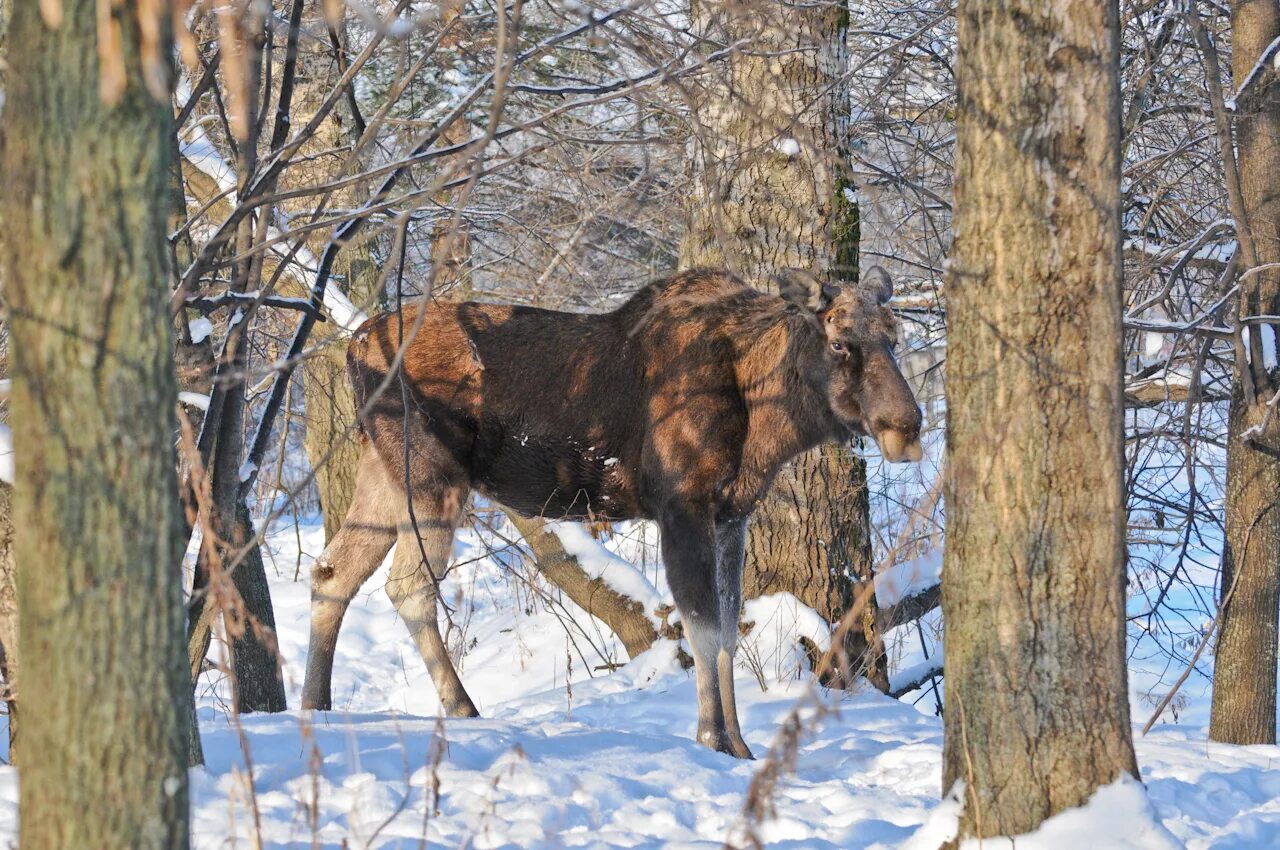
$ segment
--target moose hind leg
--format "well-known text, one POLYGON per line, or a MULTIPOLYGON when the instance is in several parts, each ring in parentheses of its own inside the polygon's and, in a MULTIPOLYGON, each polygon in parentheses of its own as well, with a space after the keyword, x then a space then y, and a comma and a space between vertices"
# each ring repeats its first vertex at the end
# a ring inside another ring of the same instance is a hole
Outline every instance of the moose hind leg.
POLYGON ((332 708, 331 679, 338 634, 348 606, 359 589, 378 568, 395 541, 399 502, 403 499, 390 484, 380 460, 372 449, 366 448, 360 460, 352 503, 340 529, 313 565, 311 580, 311 618, 310 637, 302 700, 303 708, 326 710, 332 708))
POLYGON ((720 640, 716 659, 720 700, 731 751, 736 757, 751 759, 753 755, 742 737, 736 705, 734 670, 734 659, 739 632, 742 573, 745 554, 747 523, 745 517, 731 520, 716 521, 716 534, 717 587, 720 604, 720 640))
POLYGON ((438 626, 437 583, 447 568, 455 530, 468 494, 465 487, 450 487, 414 499, 414 518, 406 517, 398 535, 392 569, 386 589, 408 629, 426 665, 446 713, 455 717, 479 717, 479 711, 467 693, 451 660, 438 626))

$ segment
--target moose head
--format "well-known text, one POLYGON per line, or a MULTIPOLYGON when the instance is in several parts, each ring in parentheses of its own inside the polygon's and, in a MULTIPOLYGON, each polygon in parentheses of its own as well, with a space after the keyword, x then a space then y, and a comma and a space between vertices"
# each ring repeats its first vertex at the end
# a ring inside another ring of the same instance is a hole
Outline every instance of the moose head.
POLYGON ((778 275, 777 282, 782 298, 800 307, 821 330, 822 356, 811 364, 810 372, 824 385, 831 414, 848 432, 869 434, 875 439, 884 458, 891 462, 917 462, 923 457, 919 437, 922 420, 920 409, 893 356, 897 337, 897 323, 887 305, 893 293, 892 279, 884 269, 875 265, 858 285, 822 282, 806 271, 791 269, 778 275))

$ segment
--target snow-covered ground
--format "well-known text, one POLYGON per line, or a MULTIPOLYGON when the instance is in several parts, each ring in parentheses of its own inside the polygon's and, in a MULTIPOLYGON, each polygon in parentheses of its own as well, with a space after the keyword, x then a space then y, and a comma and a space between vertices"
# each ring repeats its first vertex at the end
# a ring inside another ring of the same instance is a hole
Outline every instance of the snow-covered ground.
MULTIPOLYGON (((224 709, 225 684, 210 680, 201 690, 200 716, 207 766, 192 772, 194 843, 201 848, 252 847, 695 847, 746 846, 750 829, 765 846, 794 848, 932 848, 954 820, 954 806, 941 800, 942 722, 931 714, 877 693, 814 693, 798 673, 800 658, 788 638, 789 622, 805 623, 780 596, 749 639, 737 683, 745 737, 760 760, 744 763, 695 745, 695 683, 677 662, 674 644, 664 642, 615 672, 593 669, 625 658, 614 640, 569 603, 549 602, 511 556, 487 554, 474 532, 461 535, 454 555, 462 563, 446 584, 458 628, 452 638, 466 648, 461 675, 486 717, 478 720, 440 720, 432 684, 376 576, 356 599, 344 625, 334 674, 334 712, 249 715, 236 722, 224 709), (771 794, 773 815, 753 826, 745 813, 751 788, 785 720, 798 710, 804 729, 792 771, 783 775, 771 794)), ((1060 816, 1019 848, 1259 848, 1280 846, 1280 748, 1210 745, 1200 725, 1161 725, 1136 744, 1148 795, 1131 783, 1106 788, 1087 808, 1060 816)), ((309 561, 323 548, 319 526, 281 526, 270 538, 273 590, 290 704, 297 706, 306 651, 309 561)), ((11 767, 0 769, 0 844, 15 840, 17 779, 11 767)), ((631 537, 613 543, 634 564, 645 547, 631 537)), ((659 565, 643 566, 657 593, 665 592, 659 565)))

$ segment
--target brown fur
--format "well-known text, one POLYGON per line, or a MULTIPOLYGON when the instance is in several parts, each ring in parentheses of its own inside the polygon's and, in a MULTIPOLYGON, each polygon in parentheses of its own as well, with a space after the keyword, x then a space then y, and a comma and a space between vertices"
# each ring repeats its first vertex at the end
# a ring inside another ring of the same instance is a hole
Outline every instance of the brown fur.
MULTIPOLYGON (((699 669, 700 740, 719 749, 747 757, 732 706, 732 658, 736 637, 744 523, 783 463, 824 441, 863 433, 896 435, 885 445, 918 447, 920 412, 892 357, 895 322, 885 306, 890 288, 822 288, 802 274, 782 280, 787 299, 753 291, 728 273, 698 268, 650 284, 614 313, 571 314, 507 305, 436 303, 374 318, 358 329, 347 358, 364 429, 389 479, 424 505, 416 521, 448 526, 450 538, 459 502, 471 488, 524 514, 558 519, 645 518, 660 522, 669 580, 699 669), (392 372, 397 352, 404 348, 403 375, 392 372), (442 500, 449 502, 447 521, 440 523, 442 500)), ((314 685, 310 667, 305 697, 312 705, 328 705, 325 645, 330 666, 337 625, 324 621, 314 685)), ((419 546, 432 574, 441 574, 448 550, 437 543, 435 558, 419 546)), ((450 711, 471 714, 475 709, 463 691, 450 711)), ((364 530, 377 549, 390 533, 364 530)), ((346 526, 329 548, 349 551, 351 542, 339 543, 346 526)), ((373 571, 366 556, 352 572, 373 571)), ((335 580, 326 573, 322 598, 335 580)), ((343 567, 322 556, 322 568, 343 567)), ((384 519, 403 526, 405 516, 384 519)))

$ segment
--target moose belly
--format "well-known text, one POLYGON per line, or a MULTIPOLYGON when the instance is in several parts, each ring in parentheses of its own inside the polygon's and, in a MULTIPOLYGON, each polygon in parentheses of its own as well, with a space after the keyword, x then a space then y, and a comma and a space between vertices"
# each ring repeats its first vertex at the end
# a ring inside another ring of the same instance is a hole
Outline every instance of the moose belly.
POLYGON ((607 450, 569 437, 553 437, 516 433, 494 440, 482 440, 476 455, 473 485, 483 494, 527 516, 558 520, 626 519, 636 517, 638 501, 632 483, 633 477, 620 458, 607 450))

